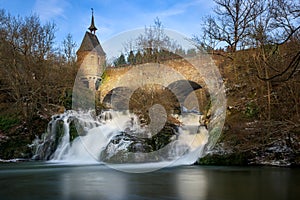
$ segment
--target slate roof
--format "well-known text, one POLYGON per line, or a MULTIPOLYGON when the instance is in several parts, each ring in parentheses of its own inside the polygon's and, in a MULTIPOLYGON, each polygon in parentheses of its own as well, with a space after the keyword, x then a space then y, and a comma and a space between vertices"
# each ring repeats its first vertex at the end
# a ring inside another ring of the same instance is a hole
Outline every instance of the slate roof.
POLYGON ((89 51, 97 51, 97 52, 100 56, 104 56, 106 55, 96 35, 87 31, 88 32, 86 32, 79 49, 78 48, 77 54, 78 52, 89 51))

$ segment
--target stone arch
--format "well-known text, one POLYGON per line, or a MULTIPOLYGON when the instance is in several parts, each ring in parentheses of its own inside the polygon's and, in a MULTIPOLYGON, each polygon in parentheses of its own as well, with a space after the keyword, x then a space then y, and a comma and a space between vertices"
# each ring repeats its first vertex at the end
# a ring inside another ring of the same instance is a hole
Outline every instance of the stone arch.
POLYGON ((178 80, 169 84, 167 87, 169 89, 175 94, 179 102, 183 105, 185 100, 189 95, 190 93, 194 91, 202 88, 203 87, 199 84, 193 81, 187 80, 178 80))
POLYGON ((115 110, 127 110, 129 107, 129 99, 133 92, 131 88, 120 86, 122 87, 118 87, 114 88, 107 93, 104 97, 102 103, 106 106, 115 110))

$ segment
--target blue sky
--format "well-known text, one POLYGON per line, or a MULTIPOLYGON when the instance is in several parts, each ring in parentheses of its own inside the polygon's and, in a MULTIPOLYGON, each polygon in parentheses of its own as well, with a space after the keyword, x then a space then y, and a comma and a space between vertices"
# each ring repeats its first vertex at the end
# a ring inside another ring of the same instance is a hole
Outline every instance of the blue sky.
POLYGON ((91 14, 91 8, 94 8, 95 24, 98 29, 97 34, 100 41, 105 41, 122 32, 138 28, 143 28, 152 24, 157 16, 162 22, 165 28, 177 31, 188 38, 194 35, 199 35, 201 31, 201 20, 204 16, 212 13, 213 4, 213 0, 130 0, 126 0, 122 1, 118 0, 78 0, 74 1, 68 0, 0 0, 0 8, 4 9, 13 15, 18 15, 23 16, 35 13, 39 15, 42 22, 53 21, 57 26, 56 39, 57 43, 61 42, 64 37, 70 32, 78 47, 86 31, 90 24, 91 14))

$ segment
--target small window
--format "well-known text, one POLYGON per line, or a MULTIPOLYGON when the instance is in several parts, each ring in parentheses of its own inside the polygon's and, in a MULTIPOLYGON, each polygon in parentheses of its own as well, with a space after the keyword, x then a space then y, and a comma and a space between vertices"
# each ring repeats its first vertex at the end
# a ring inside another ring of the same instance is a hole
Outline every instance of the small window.
POLYGON ((91 63, 95 62, 94 61, 94 56, 92 54, 90 58, 91 58, 91 63))

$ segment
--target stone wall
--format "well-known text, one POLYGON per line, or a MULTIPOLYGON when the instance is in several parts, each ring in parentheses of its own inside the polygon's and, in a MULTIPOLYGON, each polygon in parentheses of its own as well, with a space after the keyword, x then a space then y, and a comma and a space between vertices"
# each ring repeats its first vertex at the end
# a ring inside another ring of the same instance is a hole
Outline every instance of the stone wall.
MULTIPOLYGON (((198 90, 193 93, 194 97, 189 96, 186 98, 189 102, 196 101, 200 104, 200 107, 205 107, 207 103, 208 96, 209 96, 205 78, 204 78, 207 74, 207 70, 210 64, 210 60, 206 60, 197 58, 199 59, 181 59, 171 60, 160 63, 150 63, 131 66, 115 68, 116 67, 108 67, 105 71, 104 79, 99 89, 100 93, 100 101, 103 102, 104 98, 118 88, 127 93, 120 96, 130 96, 137 89, 143 87, 147 85, 155 84, 161 85, 167 87, 171 85, 175 85, 183 80, 194 82, 200 85, 203 89, 198 90)), ((188 103, 184 106, 188 107, 188 103)))

